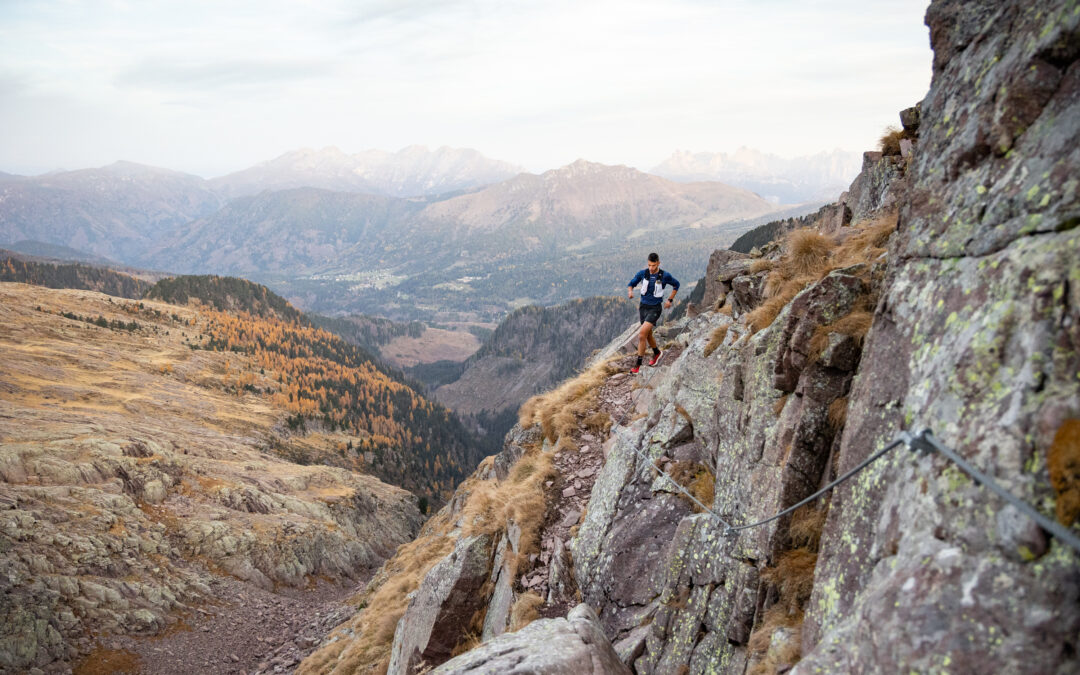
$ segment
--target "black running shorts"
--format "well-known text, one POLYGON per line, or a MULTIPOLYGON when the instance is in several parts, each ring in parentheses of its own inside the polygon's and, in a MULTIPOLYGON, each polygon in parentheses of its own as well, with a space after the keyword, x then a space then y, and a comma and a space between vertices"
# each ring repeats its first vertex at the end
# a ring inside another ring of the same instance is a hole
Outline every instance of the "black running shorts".
POLYGON ((643 304, 643 303, 639 305, 639 318, 641 324, 648 323, 652 324, 654 326, 658 325, 661 315, 663 309, 662 304, 651 305, 643 304))

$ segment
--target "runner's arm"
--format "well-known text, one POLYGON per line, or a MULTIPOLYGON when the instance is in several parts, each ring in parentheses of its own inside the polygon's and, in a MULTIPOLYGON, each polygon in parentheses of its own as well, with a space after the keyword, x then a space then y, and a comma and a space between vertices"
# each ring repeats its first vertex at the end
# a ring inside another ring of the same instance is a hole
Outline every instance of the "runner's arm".
POLYGON ((679 281, 667 272, 665 272, 665 276, 664 283, 673 287, 671 294, 667 300, 667 307, 671 307, 672 305, 680 285, 679 281))

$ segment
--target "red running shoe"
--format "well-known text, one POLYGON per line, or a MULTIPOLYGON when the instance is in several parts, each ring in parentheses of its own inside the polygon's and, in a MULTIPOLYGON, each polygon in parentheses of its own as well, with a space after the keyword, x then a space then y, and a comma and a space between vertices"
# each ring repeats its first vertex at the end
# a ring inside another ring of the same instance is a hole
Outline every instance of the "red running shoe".
POLYGON ((630 372, 633 374, 637 374, 640 370, 640 366, 636 365, 635 366, 631 368, 630 372))
POLYGON ((649 366, 655 366, 660 360, 664 352, 662 350, 660 353, 654 354, 649 362, 649 366))

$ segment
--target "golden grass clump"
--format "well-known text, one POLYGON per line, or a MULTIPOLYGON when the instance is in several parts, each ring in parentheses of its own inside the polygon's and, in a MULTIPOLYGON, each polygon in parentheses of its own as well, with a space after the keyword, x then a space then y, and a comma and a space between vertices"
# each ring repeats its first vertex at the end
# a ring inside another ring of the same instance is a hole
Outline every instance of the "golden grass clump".
POLYGON ((852 228, 846 237, 832 254, 830 262, 834 268, 840 268, 862 263, 875 261, 885 250, 885 246, 898 224, 898 212, 892 211, 881 214, 870 220, 860 223, 852 228))
MULTIPOLYGON (((897 225, 897 214, 892 211, 853 228, 840 243, 811 229, 794 230, 786 239, 783 258, 777 261, 766 278, 764 289, 765 301, 747 315, 747 325, 755 333, 771 325, 784 306, 810 284, 821 279, 834 270, 876 260, 885 251, 884 247, 897 225)), ((860 305, 861 309, 870 310, 874 299, 867 296, 860 305)))
POLYGON ((803 548, 816 552, 819 548, 821 535, 828 512, 828 505, 826 503, 816 507, 812 504, 805 505, 796 510, 792 515, 788 530, 788 536, 794 546, 803 548))
POLYGON ((832 250, 836 246, 834 240, 812 229, 805 228, 796 230, 788 234, 786 241, 786 254, 784 260, 785 264, 792 269, 795 276, 818 276, 824 268, 832 250))
POLYGON ((847 397, 841 397, 834 400, 830 405, 827 412, 827 420, 834 433, 839 432, 846 422, 848 403, 847 397))
POLYGON ((905 131, 894 125, 890 125, 884 129, 883 134, 879 141, 879 148, 883 155, 888 156, 895 156, 901 154, 900 142, 905 136, 905 131))
POLYGON ((597 405, 597 396, 599 388, 608 377, 616 371, 613 363, 621 357, 615 356, 593 366, 572 379, 568 380, 552 391, 532 397, 519 409, 519 422, 524 429, 540 424, 545 437, 554 444, 560 436, 567 435, 579 426, 579 421, 593 413, 597 405))
MULTIPOLYGON (((689 461, 674 462, 668 473, 677 483, 688 491, 699 501, 710 508, 715 498, 715 476, 711 470, 703 464, 689 461)), ((703 512, 700 507, 679 493, 680 497, 691 503, 694 512, 703 512)))
POLYGON ((811 359, 815 360, 820 357, 828 346, 831 334, 836 333, 851 336, 860 347, 871 326, 873 319, 873 314, 867 310, 857 309, 830 324, 821 325, 816 328, 811 338, 809 346, 809 352, 811 359))
POLYGON ((728 316, 731 316, 733 313, 733 308, 731 303, 726 303, 717 310, 718 313, 728 316))
POLYGON ((754 261, 749 268, 749 273, 754 274, 764 271, 768 271, 773 269, 775 265, 774 261, 766 258, 762 258, 754 261))
POLYGON ((729 324, 723 324, 714 329, 711 335, 708 343, 704 349, 703 356, 708 357, 723 343, 729 328, 729 324))
POLYGON ((803 619, 802 612, 792 615, 788 614, 781 605, 774 605, 765 612, 761 625, 750 637, 748 648, 752 658, 760 658, 746 670, 747 675, 772 675, 787 670, 801 659, 801 635, 803 619), (784 642, 780 649, 770 649, 773 636, 780 628, 791 632, 790 638, 784 642))
POLYGON ((758 675, 772 674, 788 668, 801 659, 801 630, 804 616, 803 608, 813 589, 813 576, 818 554, 806 548, 799 548, 782 553, 775 566, 764 570, 762 580, 776 587, 779 596, 778 601, 765 611, 762 622, 752 634, 747 648, 755 662, 746 672, 758 675), (777 647, 773 645, 774 635, 781 629, 788 631, 790 635, 777 647))
POLYGON ((774 585, 778 589, 781 603, 785 604, 788 613, 798 612, 810 597, 813 587, 814 571, 818 554, 807 548, 797 548, 781 554, 775 567, 766 569, 761 576, 763 580, 774 585))
POLYGON ((1056 515, 1059 522, 1066 526, 1071 526, 1080 513, 1080 420, 1068 419, 1058 428, 1048 453, 1047 463, 1051 484, 1057 495, 1056 506, 1056 515))
POLYGON ((544 604, 543 598, 532 591, 528 591, 518 596, 511 607, 509 632, 516 632, 530 623, 539 617, 538 609, 544 604))
POLYGON ((506 482, 485 481, 472 491, 463 509, 464 535, 494 534, 505 530, 511 520, 521 529, 519 552, 524 555, 538 552, 539 534, 547 508, 547 499, 544 491, 546 482, 555 478, 558 472, 553 463, 554 453, 546 453, 534 448, 529 450, 513 465, 506 482))

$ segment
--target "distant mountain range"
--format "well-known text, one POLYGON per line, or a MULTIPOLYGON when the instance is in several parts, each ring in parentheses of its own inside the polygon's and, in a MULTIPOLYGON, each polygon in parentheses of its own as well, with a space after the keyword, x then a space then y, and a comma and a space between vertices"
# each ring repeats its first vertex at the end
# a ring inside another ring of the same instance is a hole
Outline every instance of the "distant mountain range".
POLYGON ((526 174, 469 193, 447 198, 397 198, 300 188, 235 199, 220 210, 183 228, 141 257, 141 264, 187 273, 214 273, 246 276, 271 285, 277 291, 320 311, 345 311, 387 315, 400 319, 429 318, 434 311, 487 312, 486 319, 498 319, 509 307, 538 302, 546 304, 608 291, 613 276, 624 277, 626 263, 616 253, 630 247, 631 264, 640 267, 649 248, 664 240, 669 252, 686 237, 716 236, 740 223, 774 212, 777 208, 753 193, 716 182, 681 184, 630 169, 580 161, 540 175, 526 174))
POLYGON ((583 161, 535 176, 471 150, 409 148, 396 153, 373 151, 349 155, 334 148, 296 151, 240 172, 210 180, 173 171, 123 162, 100 168, 0 180, 0 247, 28 240, 72 249, 71 257, 101 256, 126 264, 173 272, 241 275, 266 284, 306 308, 329 313, 368 313, 403 319, 457 320, 462 313, 473 319, 496 321, 514 307, 535 303, 547 304, 609 292, 613 281, 638 268, 649 250, 662 249, 666 265, 704 265, 703 255, 781 209, 752 191, 715 181, 677 182, 629 168, 583 161))
POLYGON ((263 191, 303 187, 314 187, 328 190, 403 197, 435 195, 477 188, 504 180, 522 172, 520 167, 485 157, 475 150, 443 147, 431 152, 424 146, 411 146, 394 153, 378 150, 370 150, 350 155, 333 146, 318 150, 305 149, 289 152, 277 158, 210 181, 214 188, 225 196, 232 197, 256 194, 263 191))
POLYGON ((177 228, 217 211, 224 202, 201 177, 125 162, 118 162, 106 167, 48 174, 41 176, 0 182, 0 246, 26 240, 60 245, 127 263, 136 262, 145 251, 177 228))
POLYGON ((743 147, 732 153, 676 151, 666 160, 650 170, 651 173, 681 182, 696 181, 718 181, 750 190, 775 203, 798 203, 820 201, 832 201, 847 188, 861 169, 861 154, 837 150, 789 159, 743 147))

